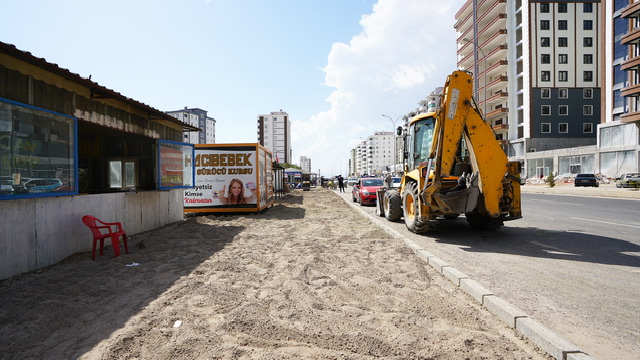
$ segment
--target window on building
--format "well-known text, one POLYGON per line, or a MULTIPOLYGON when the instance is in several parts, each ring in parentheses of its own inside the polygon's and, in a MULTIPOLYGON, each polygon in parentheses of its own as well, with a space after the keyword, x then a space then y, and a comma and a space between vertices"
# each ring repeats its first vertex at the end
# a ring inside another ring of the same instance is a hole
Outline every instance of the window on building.
POLYGON ((544 98, 549 99, 551 97, 550 93, 550 89, 548 88, 542 88, 541 91, 541 98, 544 98))
POLYGON ((549 30, 550 28, 550 21, 548 20, 540 20, 540 29, 543 30, 549 30))
POLYGON ((559 54, 558 57, 558 63, 561 64, 567 64, 568 62, 568 54, 559 54))
POLYGON ((541 37, 540 41, 541 47, 549 47, 550 45, 550 38, 548 37, 541 37))
POLYGON ((567 13, 568 9, 568 7, 566 3, 559 3, 558 6, 558 13, 567 13))
POLYGON ((566 88, 562 88, 558 89, 558 98, 563 99, 567 99, 568 97, 568 89, 566 88))
POLYGON ((568 45, 568 38, 566 37, 559 37, 558 40, 558 46, 561 47, 567 47, 568 45))
POLYGON ((591 123, 583 123, 583 133, 593 133, 593 124, 591 123))
POLYGON ((591 105, 583 105, 583 115, 588 116, 594 115, 593 114, 593 106, 591 105))
POLYGON ((110 160, 109 163, 109 188, 117 189, 136 188, 136 170, 137 166, 135 160, 110 160))
POLYGON ((591 71, 584 71, 583 74, 583 79, 585 82, 589 82, 593 81, 593 72, 591 71))
POLYGON ((592 99, 593 97, 593 89, 588 88, 584 88, 586 89, 583 89, 583 98, 586 99, 592 99))
POLYGON ((591 37, 584 37, 583 40, 583 46, 586 47, 592 47, 593 45, 593 38, 591 37))
POLYGON ((558 114, 562 116, 567 116, 568 114, 568 105, 559 105, 558 108, 558 114))
POLYGON ((591 3, 584 3, 583 6, 583 12, 586 13, 592 13, 593 11, 593 4, 591 3))
POLYGON ((551 133, 551 124, 549 123, 541 123, 541 133, 551 133))
POLYGON ((541 74, 541 81, 547 82, 550 81, 550 71, 542 71, 541 74))
POLYGON ((76 130, 77 122, 76 118, 35 107, 14 102, 6 102, 0 99, 0 174, 2 174, 2 190, 0 194, 0 198, 69 195, 77 192, 77 165, 75 152, 77 135, 76 130))
POLYGON ((558 74, 558 81, 563 82, 567 82, 568 80, 568 71, 559 71, 558 74))
POLYGON ((541 4, 540 5, 540 12, 543 13, 548 13, 550 12, 549 3, 543 3, 541 4))
POLYGON ((558 132, 561 133, 568 133, 568 123, 559 123, 558 132))
POLYGON ((558 30, 567 30, 568 28, 568 24, 567 20, 558 20, 558 30))
POLYGON ((586 64, 593 64, 593 55, 591 54, 584 54, 583 57, 583 63, 586 64))
POLYGON ((551 114, 551 106, 549 105, 542 105, 541 108, 541 115, 546 116, 550 116, 551 114))
POLYGON ((591 20, 584 20, 583 23, 583 30, 592 30, 593 28, 593 21, 591 20))
POLYGON ((544 64, 550 64, 550 54, 541 54, 541 63, 544 64))

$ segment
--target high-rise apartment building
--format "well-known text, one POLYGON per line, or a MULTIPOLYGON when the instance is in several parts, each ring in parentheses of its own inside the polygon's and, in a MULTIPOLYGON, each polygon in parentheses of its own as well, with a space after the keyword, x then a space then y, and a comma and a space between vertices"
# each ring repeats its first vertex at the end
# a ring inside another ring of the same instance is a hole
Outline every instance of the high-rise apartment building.
POLYGON ((304 172, 310 173, 311 171, 311 159, 306 157, 307 156, 300 156, 300 166, 304 172))
POLYGON ((259 143, 272 152, 274 159, 281 163, 291 163, 291 125, 288 114, 280 109, 280 111, 272 112, 269 114, 258 115, 257 121, 258 125, 257 133, 259 143))
POLYGON ((207 111, 197 108, 189 108, 185 107, 182 110, 170 111, 165 112, 187 124, 200 128, 200 131, 196 132, 192 131, 184 132, 184 142, 195 144, 215 144, 215 129, 216 119, 207 116, 207 111))
POLYGON ((602 173, 616 176, 631 172, 640 172, 640 2, 632 0, 606 1, 605 17, 609 20, 607 28, 607 38, 612 44, 606 47, 608 51, 605 63, 608 90, 605 95, 606 122, 598 127, 598 147, 600 168, 602 173))
POLYGON ((393 170, 394 140, 397 138, 394 132, 386 131, 378 131, 368 137, 354 148, 351 153, 353 161, 352 170, 354 176, 371 175, 381 175, 393 170))
POLYGON ((597 166, 594 152, 567 159, 536 159, 528 154, 539 151, 590 146, 596 147, 597 127, 604 120, 602 101, 602 89, 605 77, 604 58, 605 21, 603 1, 588 0, 580 1, 557 1, 525 0, 512 1, 492 0, 488 1, 468 0, 457 13, 455 28, 458 33, 458 67, 474 72, 475 94, 479 108, 484 112, 504 150, 511 159, 524 162, 526 177, 543 176, 554 170, 558 172, 594 171, 597 166), (576 161, 585 166, 575 166, 576 161), (552 164, 554 160, 563 164, 552 164))

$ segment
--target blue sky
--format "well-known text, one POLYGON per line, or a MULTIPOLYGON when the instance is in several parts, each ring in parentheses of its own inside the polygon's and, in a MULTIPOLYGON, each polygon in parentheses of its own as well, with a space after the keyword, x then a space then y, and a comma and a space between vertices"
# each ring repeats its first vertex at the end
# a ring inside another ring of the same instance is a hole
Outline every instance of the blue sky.
POLYGON ((5 2, 2 7, 4 16, 0 26, 0 40, 85 77, 91 76, 95 82, 162 111, 178 110, 186 106, 204 109, 217 121, 216 142, 222 143, 257 142, 257 115, 282 110, 288 113, 292 122, 293 163, 298 163, 301 155, 311 158, 313 171, 326 176, 341 174, 346 175, 349 150, 375 131, 391 131, 392 123, 383 114, 396 118, 414 109, 435 87, 442 86, 447 75, 456 69, 454 16, 465 0, 113 0, 103 1, 81 0, 23 0, 5 2))

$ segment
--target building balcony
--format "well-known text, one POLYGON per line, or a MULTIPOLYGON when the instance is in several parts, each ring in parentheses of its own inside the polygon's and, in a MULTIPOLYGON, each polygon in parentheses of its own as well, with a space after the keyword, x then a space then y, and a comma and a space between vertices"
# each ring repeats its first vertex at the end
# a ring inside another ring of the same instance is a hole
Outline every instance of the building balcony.
POLYGON ((488 104, 492 104, 497 102, 506 101, 506 100, 508 97, 508 92, 502 91, 499 92, 489 97, 488 96, 487 102, 488 104))
POLYGON ((483 26, 481 30, 478 31, 478 35, 480 36, 484 34, 485 33, 490 31, 496 27, 498 27, 502 30, 506 26, 506 22, 507 14, 501 13, 496 15, 490 22, 483 26))
POLYGON ((640 95, 640 84, 635 84, 637 85, 633 85, 623 88, 621 91, 621 96, 625 97, 632 96, 636 96, 640 95))
POLYGON ((489 118, 504 114, 508 113, 508 108, 502 107, 504 108, 501 108, 490 111, 486 114, 486 118, 489 118))
MULTIPOLYGON (((508 64, 507 60, 500 60, 495 63, 489 66, 488 67, 488 68, 478 74, 478 76, 484 76, 485 73, 488 74, 495 70, 507 65, 508 64)), ((506 72, 506 70, 504 71, 500 71, 502 72, 506 72)))
POLYGON ((464 14, 460 17, 455 17, 458 19, 454 25, 454 29, 455 29, 460 32, 466 32, 469 29, 473 28, 472 24, 473 24, 472 18, 473 12, 471 11, 469 12, 464 14), (467 29, 465 30, 463 31, 463 29, 467 29))
POLYGON ((508 130, 509 126, 508 124, 495 124, 497 125, 493 125, 492 128, 495 131, 508 130))
POLYGON ((621 70, 638 69, 640 66, 640 57, 634 57, 622 62, 621 66, 621 70))
POLYGON ((472 8, 473 1, 471 0, 467 0, 466 2, 455 15, 456 20, 465 14, 468 14, 472 12, 472 8))
POLYGON ((623 18, 627 18, 631 17, 636 16, 640 13, 640 2, 636 2, 628 6, 622 11, 621 16, 623 18))
POLYGON ((488 82, 487 86, 486 84, 487 89, 489 89, 492 87, 501 83, 505 83, 508 81, 508 77, 506 75, 502 75, 497 77, 492 81, 488 82))
MULTIPOLYGON (((494 0, 493 3, 490 3, 488 8, 484 10, 482 15, 478 17, 478 23, 482 22, 485 18, 489 17, 499 12, 504 10, 504 4, 506 4, 506 0, 494 0)), ((483 7, 485 1, 483 1, 479 6, 479 7, 483 7)))
POLYGON ((624 114, 621 115, 621 122, 624 123, 636 123, 636 122, 640 123, 640 111, 635 111, 637 112, 632 112, 624 114))
POLYGON ((625 45, 628 44, 636 42, 640 39, 640 28, 636 28, 621 37, 621 44, 625 45))
POLYGON ((497 46, 498 44, 502 44, 507 42, 506 40, 507 30, 505 29, 499 29, 499 30, 492 34, 488 36, 488 38, 479 45, 483 48, 491 48, 492 44, 495 44, 492 46, 497 46))

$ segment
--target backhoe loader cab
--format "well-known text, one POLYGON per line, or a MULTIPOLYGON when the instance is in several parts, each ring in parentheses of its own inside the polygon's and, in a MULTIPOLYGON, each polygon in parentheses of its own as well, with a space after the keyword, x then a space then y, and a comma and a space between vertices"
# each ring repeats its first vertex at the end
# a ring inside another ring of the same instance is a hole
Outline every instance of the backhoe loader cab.
POLYGON ((420 233, 431 231, 436 228, 438 218, 452 219, 464 214, 471 227, 483 229, 499 229, 504 221, 521 218, 520 199, 520 164, 509 162, 489 125, 484 122, 471 95, 473 83, 470 73, 456 70, 447 80, 436 111, 417 115, 412 119, 404 136, 404 172, 400 187, 396 190, 384 191, 380 212, 390 221, 398 221, 403 217, 409 231, 420 233))

